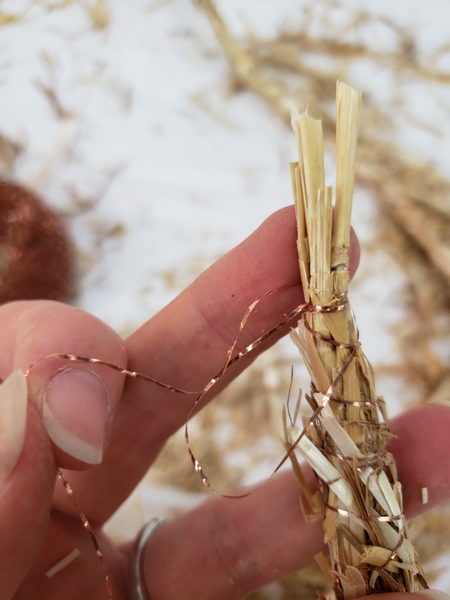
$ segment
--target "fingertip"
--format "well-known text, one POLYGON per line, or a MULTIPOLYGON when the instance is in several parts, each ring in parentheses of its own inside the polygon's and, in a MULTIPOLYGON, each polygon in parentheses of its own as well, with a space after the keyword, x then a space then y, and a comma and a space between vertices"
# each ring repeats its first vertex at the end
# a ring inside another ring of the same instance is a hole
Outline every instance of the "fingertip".
POLYGON ((112 419, 123 391, 124 375, 106 366, 75 358, 101 359, 126 368, 127 359, 124 342, 111 328, 95 317, 77 308, 51 301, 20 301, 0 307, 0 330, 4 332, 0 362, 0 376, 4 377, 14 368, 20 368, 28 373, 28 388, 29 398, 39 413, 48 434, 52 441, 57 464, 61 467, 79 470, 100 463, 110 434, 112 419))
MULTIPOLYGON (((42 398, 42 412, 43 422, 49 436, 59 449, 77 461, 91 465, 101 464, 108 420, 111 408, 111 399, 106 384, 97 373, 89 370, 66 367, 55 375, 46 386, 42 398)), ((59 466, 69 467, 66 461, 59 466)))
POLYGON ((245 285, 254 288, 254 294, 259 296, 269 290, 300 284, 300 278, 297 249, 297 229, 294 206, 289 206, 281 209, 272 214, 246 239, 226 255, 230 277, 248 284, 250 282, 253 286, 245 285))
MULTIPOLYGON (((296 282, 300 280, 298 263, 297 240, 297 226, 294 206, 287 206, 277 211, 269 216, 256 231, 253 235, 255 239, 261 235, 261 244, 269 244, 276 243, 280 244, 280 251, 277 257, 284 256, 286 265, 289 269, 289 280, 296 282)), ((350 276, 353 277, 359 265, 361 252, 359 240, 353 227, 350 228, 350 257, 349 264, 350 276)))

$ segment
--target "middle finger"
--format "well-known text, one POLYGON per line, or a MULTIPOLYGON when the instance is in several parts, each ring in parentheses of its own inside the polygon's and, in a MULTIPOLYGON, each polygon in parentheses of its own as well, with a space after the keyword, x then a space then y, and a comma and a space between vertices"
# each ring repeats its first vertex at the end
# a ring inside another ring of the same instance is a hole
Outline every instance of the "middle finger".
MULTIPOLYGON (((300 491, 291 471, 272 478, 248 496, 240 499, 212 498, 194 510, 161 525, 149 541, 145 555, 145 573, 151 598, 155 600, 210 600, 237 600, 254 590, 291 572, 311 564, 314 555, 324 549, 322 521, 306 522, 298 499, 300 491)), ((391 430, 398 436, 387 448, 394 453, 404 493, 404 508, 406 517, 411 517, 437 504, 450 496, 449 480, 450 466, 446 458, 450 450, 450 409, 442 406, 428 406, 408 411, 393 421, 391 430), (424 506, 421 494, 422 488, 427 488, 429 500, 424 506)), ((306 477, 313 488, 315 480, 310 469, 306 466, 306 477)))
MULTIPOLYGON (((251 303, 271 290, 280 290, 263 300, 252 315, 239 340, 238 349, 242 349, 279 322, 303 300, 300 282, 296 244, 297 231, 293 206, 274 214, 253 234, 209 269, 175 300, 128 339, 126 343, 130 361, 129 368, 150 375, 158 380, 182 389, 201 390, 224 364, 226 353, 235 339, 243 316, 251 303)), ((103 523, 128 496, 146 472, 169 436, 185 423, 196 396, 178 394, 129 378, 118 412, 115 417, 113 434, 102 464, 86 472, 71 475, 80 503, 96 523, 103 523)), ((250 364, 258 354, 288 332, 297 323, 291 322, 251 353, 235 364, 204 399, 209 400, 250 364)), ((353 243, 351 271, 354 272, 358 257, 357 243, 353 243)), ((67 500, 59 490, 59 505, 67 505, 67 500)))
MULTIPOLYGON (((294 211, 290 208, 278 212, 266 221, 255 233, 211 267, 175 300, 142 327, 126 341, 130 369, 148 374, 158 380, 183 389, 200 390, 223 365, 227 351, 235 338, 242 318, 249 305, 268 291, 282 287, 286 288, 263 301, 240 338, 239 350, 273 326, 302 301, 296 252, 296 229, 294 211)), ((173 393, 154 385, 128 378, 124 394, 114 419, 113 431, 101 465, 82 473, 71 473, 69 478, 80 504, 91 520, 98 524, 104 522, 128 496, 146 472, 168 437, 185 422, 196 396, 173 393)), ((215 389, 214 394, 248 365, 254 357, 248 356, 234 365, 215 389)), ((57 488, 55 500, 59 509, 72 510, 63 489, 57 488)), ((280 337, 287 329, 273 337, 280 337)))

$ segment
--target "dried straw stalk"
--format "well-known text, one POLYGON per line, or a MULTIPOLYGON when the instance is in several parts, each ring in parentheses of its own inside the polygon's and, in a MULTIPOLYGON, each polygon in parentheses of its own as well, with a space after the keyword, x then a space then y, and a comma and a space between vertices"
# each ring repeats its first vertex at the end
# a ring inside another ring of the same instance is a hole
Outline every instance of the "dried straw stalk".
MULTIPOLYGON (((336 56, 349 61, 362 57, 376 59, 381 66, 389 65, 395 76, 399 72, 412 72, 417 77, 443 83, 450 82, 450 74, 432 68, 431 64, 422 65, 416 61, 419 53, 409 35, 401 31, 395 23, 390 24, 399 35, 400 47, 397 54, 380 52, 373 54, 365 45, 343 43, 339 38, 333 39, 333 31, 327 31, 326 38, 318 40, 308 33, 307 26, 294 34, 282 34, 273 40, 265 40, 252 33, 244 43, 238 42, 232 34, 212 0, 195 0, 196 4, 205 12, 228 59, 238 85, 252 91, 265 101, 283 121, 288 122, 290 107, 294 104, 315 99, 320 105, 326 141, 334 134, 334 119, 328 111, 330 94, 334 93, 335 69, 311 68, 303 57, 309 52, 319 56, 336 56)), ((432 167, 412 158, 406 150, 379 136, 379 132, 392 129, 392 123, 387 123, 373 98, 370 103, 372 118, 365 121, 373 128, 373 134, 360 139, 360 157, 356 175, 359 183, 373 191, 377 201, 396 223, 426 254, 432 265, 450 285, 450 237, 448 233, 450 214, 448 203, 449 182, 432 167)), ((355 26, 368 17, 364 9, 355 13, 355 26)))
POLYGON ((427 588, 422 569, 416 562, 403 517, 401 484, 397 481, 395 461, 385 448, 390 437, 383 399, 376 394, 371 367, 360 347, 356 325, 348 302, 350 219, 354 183, 357 128, 361 106, 361 96, 345 84, 338 82, 336 131, 337 159, 336 198, 332 231, 332 189, 325 186, 322 124, 307 114, 293 114, 292 121, 298 144, 299 162, 290 165, 298 226, 298 246, 301 277, 306 298, 311 309, 291 336, 303 356, 312 380, 311 392, 307 399, 314 412, 301 436, 293 421, 285 430, 288 445, 299 440, 297 449, 317 473, 321 489, 311 503, 321 507, 325 537, 329 547, 330 566, 323 555, 316 558, 333 587, 337 600, 348 600, 366 595, 385 592, 414 592, 427 588))

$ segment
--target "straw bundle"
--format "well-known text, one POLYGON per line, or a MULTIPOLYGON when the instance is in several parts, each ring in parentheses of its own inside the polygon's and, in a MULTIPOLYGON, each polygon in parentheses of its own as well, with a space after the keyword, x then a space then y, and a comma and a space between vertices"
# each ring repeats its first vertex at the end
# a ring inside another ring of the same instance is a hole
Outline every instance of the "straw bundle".
MULTIPOLYGON (((450 72, 439 68, 449 57, 448 43, 426 55, 416 37, 399 22, 388 20, 382 15, 369 14, 364 6, 350 7, 338 0, 331 5, 325 0, 306 4, 298 23, 290 24, 272 37, 264 38, 251 28, 241 41, 235 37, 213 0, 194 0, 208 17, 231 68, 233 90, 249 90, 261 99, 286 123, 290 123, 290 106, 314 103, 322 118, 325 146, 334 148, 335 116, 332 108, 336 79, 360 72, 362 61, 373 61, 380 73, 390 73, 393 102, 387 107, 380 104, 371 89, 366 91, 367 107, 363 116, 364 135, 360 136, 356 181, 368 191, 380 210, 375 223, 376 244, 371 248, 388 252, 404 273, 408 289, 400 304, 407 314, 396 333, 402 352, 401 362, 382 369, 397 377, 402 376, 409 385, 409 395, 417 405, 448 396, 450 368, 442 352, 435 349, 450 332, 450 179, 433 164, 429 156, 412 154, 412 148, 402 145, 400 124, 406 115, 410 129, 440 136, 443 130, 423 113, 419 119, 413 118, 408 107, 409 88, 403 84, 411 78, 417 86, 429 81, 443 93, 450 80, 450 72), (373 49, 372 36, 360 28, 371 25, 388 28, 395 41, 393 47, 373 49), (330 11, 348 15, 345 22, 330 21, 330 11), (349 43, 348 31, 361 33, 349 43)), ((431 549, 418 540, 423 554, 431 549)), ((442 529, 441 536, 447 540, 449 531, 442 529)), ((427 82, 426 96, 433 97, 427 82)))
POLYGON ((349 279, 350 219, 354 182, 357 127, 361 106, 361 96, 345 84, 338 83, 336 132, 337 160, 336 198, 332 230, 332 189, 325 186, 322 124, 306 114, 293 114, 292 123, 298 141, 299 161, 291 165, 291 172, 298 227, 298 246, 300 270, 306 300, 310 309, 291 336, 302 355, 312 379, 311 394, 306 396, 313 412, 301 434, 292 421, 286 429, 287 444, 297 444, 297 449, 313 468, 320 482, 320 490, 312 502, 322 511, 325 537, 330 553, 330 566, 323 555, 316 558, 332 586, 338 600, 348 600, 366 595, 384 592, 419 591, 427 587, 421 567, 416 562, 403 517, 401 484, 397 480, 394 458, 384 449, 390 436, 383 398, 376 395, 371 367, 360 347, 356 325, 347 297, 349 279))

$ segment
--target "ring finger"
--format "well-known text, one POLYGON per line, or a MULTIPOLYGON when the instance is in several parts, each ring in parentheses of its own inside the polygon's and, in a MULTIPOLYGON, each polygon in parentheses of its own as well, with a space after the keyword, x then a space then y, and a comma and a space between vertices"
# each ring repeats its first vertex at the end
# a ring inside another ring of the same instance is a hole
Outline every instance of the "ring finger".
MULTIPOLYGON (((323 548, 323 534, 320 522, 309 523, 305 520, 298 500, 299 488, 291 473, 283 473, 271 479, 247 497, 239 499, 213 498, 195 510, 160 526, 149 541, 145 557, 145 576, 151 600, 210 600, 237 600, 257 588, 311 563, 314 555, 323 548)), ((450 452, 448 433, 450 425, 450 410, 440 406, 430 406, 406 412, 392 423, 392 431, 399 436, 389 448, 395 455, 400 480, 403 484, 406 516, 411 517, 425 509, 421 501, 421 488, 428 488, 429 502, 426 507, 430 508, 450 496, 449 486, 450 466, 443 458, 450 452), (433 436, 428 435, 432 427, 433 436)), ((312 475, 309 470, 306 477, 313 483, 312 475)))

